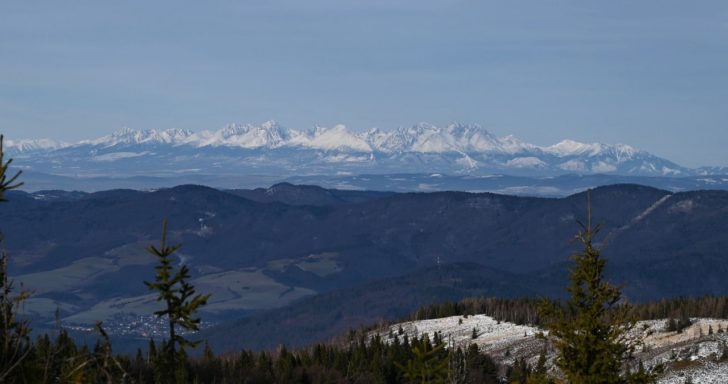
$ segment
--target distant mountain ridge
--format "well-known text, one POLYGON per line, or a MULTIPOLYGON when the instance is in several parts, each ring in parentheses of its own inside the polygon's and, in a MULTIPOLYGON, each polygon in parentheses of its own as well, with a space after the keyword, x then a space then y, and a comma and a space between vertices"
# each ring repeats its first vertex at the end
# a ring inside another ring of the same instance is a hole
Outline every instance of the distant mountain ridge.
POLYGON ((143 130, 125 128, 106 136, 72 144, 45 139, 8 141, 8 152, 17 158, 18 164, 35 171, 66 175, 70 173, 84 175, 107 173, 119 176, 138 175, 140 171, 166 174, 203 172, 221 174, 274 174, 281 175, 361 173, 420 173, 431 172, 478 175, 496 173, 536 176, 548 176, 572 173, 583 174, 597 173, 642 176, 684 176, 722 172, 722 168, 690 169, 625 144, 582 143, 567 139, 550 146, 539 146, 527 143, 512 136, 498 137, 478 125, 453 123, 443 127, 422 123, 389 131, 374 128, 364 132, 352 132, 343 125, 302 130, 286 128, 273 120, 259 125, 245 124, 231 124, 219 130, 195 132, 181 129, 143 130))

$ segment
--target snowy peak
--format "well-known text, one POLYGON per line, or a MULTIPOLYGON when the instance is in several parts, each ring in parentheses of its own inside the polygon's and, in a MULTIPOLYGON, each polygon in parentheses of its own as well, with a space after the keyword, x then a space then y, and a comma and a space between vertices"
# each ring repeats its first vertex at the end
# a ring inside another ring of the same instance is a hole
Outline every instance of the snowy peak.
POLYGON ((587 144, 567 139, 560 142, 551 146, 544 148, 545 152, 553 154, 560 157, 578 155, 588 152, 598 151, 597 147, 599 144, 593 145, 587 144))
MULTIPOLYGON (((455 123, 440 127, 424 122, 386 132, 375 128, 362 133, 351 132, 346 126, 341 124, 330 127, 317 126, 307 132, 287 128, 272 120, 259 125, 247 124, 230 124, 216 131, 202 131, 198 133, 183 129, 147 130, 123 128, 111 134, 97 139, 82 141, 75 145, 90 145, 107 147, 150 144, 189 145, 197 147, 210 147, 267 148, 296 147, 332 151, 348 151, 368 153, 377 152, 389 153, 474 154, 515 154, 537 151, 560 157, 577 156, 596 156, 606 152, 622 157, 632 157, 640 151, 626 145, 608 146, 601 144, 587 144, 566 140, 549 147, 539 147, 523 142, 512 136, 498 137, 479 125, 455 123)), ((60 148, 69 145, 49 140, 24 140, 10 145, 27 150, 60 148)))
POLYGON ((608 145, 599 143, 583 143, 571 140, 564 140, 554 145, 542 148, 544 154, 552 156, 562 162, 557 166, 562 170, 581 173, 616 173, 620 171, 630 174, 644 174, 667 176, 687 175, 690 171, 673 163, 625 144, 608 145))
POLYGON ((227 146, 245 148, 258 148, 262 147, 277 148, 284 145, 291 138, 291 131, 280 125, 274 121, 268 121, 258 126, 247 124, 231 124, 215 132, 205 131, 194 135, 185 143, 195 145, 200 147, 209 146, 227 146))
POLYGON ((119 145, 152 144, 179 144, 194 133, 190 130, 177 129, 155 130, 157 129, 145 130, 133 129, 125 127, 109 135, 93 140, 80 142, 81 145, 86 144, 108 147, 119 145))
POLYGON ((631 146, 622 144, 612 145, 608 145, 597 143, 588 144, 570 140, 564 140, 556 144, 543 149, 546 152, 560 157, 586 155, 589 156, 598 156, 607 153, 615 154, 622 158, 631 158, 640 153, 640 151, 631 146))
POLYGON ((525 144, 510 136, 505 138, 498 138, 485 129, 477 125, 466 125, 454 123, 442 128, 426 123, 421 123, 408 127, 401 127, 390 133, 383 133, 369 134, 376 139, 374 143, 378 149, 384 152, 409 152, 432 153, 481 153, 485 152, 502 153, 516 153, 532 146, 525 144))
POLYGON ((450 137, 456 147, 460 148, 462 152, 487 152, 506 153, 513 154, 534 147, 524 143, 512 136, 507 136, 500 139, 485 129, 477 125, 467 125, 451 124, 444 129, 446 135, 450 137))
POLYGON ((4 145, 7 150, 18 153, 37 151, 51 151, 69 146, 70 144, 61 141, 50 139, 24 139, 20 140, 8 140, 4 141, 4 145))
POLYGON ((367 141, 360 136, 349 132, 345 126, 339 125, 329 128, 318 126, 307 132, 286 128, 274 121, 268 121, 258 126, 249 124, 232 124, 214 132, 206 131, 193 135, 186 143, 200 147, 211 146, 221 146, 254 149, 259 148, 265 148, 272 149, 284 147, 301 147, 315 149, 366 152, 371 152, 372 150, 367 141))
POLYGON ((342 124, 327 127, 319 126, 306 130, 287 128, 274 121, 267 121, 261 124, 230 124, 219 129, 194 132, 182 129, 144 130, 125 128, 106 136, 72 145, 46 140, 29 140, 13 142, 8 146, 18 153, 22 152, 29 158, 36 153, 48 155, 49 160, 37 159, 42 169, 53 162, 62 162, 65 155, 70 163, 80 161, 91 154, 91 161, 132 165, 147 161, 157 164, 152 158, 165 158, 170 169, 196 169, 201 165, 193 162, 182 164, 187 158, 179 155, 182 148, 194 151, 196 158, 206 158, 217 167, 226 162, 236 169, 265 169, 273 173, 295 174, 300 172, 333 173, 431 173, 480 175, 496 173, 532 176, 549 176, 570 173, 599 173, 633 175, 672 176, 696 174, 697 172, 624 144, 611 145, 565 140, 553 145, 542 147, 524 142, 512 136, 499 137, 479 125, 454 123, 444 126, 422 123, 390 130, 370 129, 363 132, 352 131, 342 124), (252 157, 245 150, 256 150, 252 157))
POLYGON ((364 139, 365 135, 357 135, 349 132, 346 126, 340 124, 330 128, 317 126, 310 132, 306 135, 301 135, 299 140, 295 141, 295 144, 305 147, 324 150, 339 150, 343 151, 352 150, 358 152, 372 152, 373 150, 369 143, 364 139))

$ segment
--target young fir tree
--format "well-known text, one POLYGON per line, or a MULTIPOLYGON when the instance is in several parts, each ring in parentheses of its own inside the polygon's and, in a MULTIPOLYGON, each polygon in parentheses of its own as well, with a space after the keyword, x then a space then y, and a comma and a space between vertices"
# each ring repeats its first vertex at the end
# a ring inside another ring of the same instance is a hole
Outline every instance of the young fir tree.
POLYGON ((420 342, 413 342, 412 349, 412 357, 404 366, 396 362, 394 363, 410 383, 425 384, 442 384, 447 383, 450 375, 448 364, 448 353, 444 350, 445 345, 442 343, 438 344, 433 347, 426 335, 420 342))
POLYGON ((555 382, 549 377, 548 372, 546 352, 546 348, 544 348, 540 354, 536 365, 530 373, 527 380, 526 384, 552 384, 555 382))
POLYGON ((181 245, 167 245, 167 220, 163 220, 161 241, 159 249, 151 244, 146 250, 158 258, 159 263, 155 268, 156 274, 154 282, 145 282, 149 289, 158 292, 157 301, 165 302, 165 307, 154 314, 160 317, 167 317, 169 338, 165 346, 163 355, 169 364, 163 364, 168 367, 164 375, 173 383, 184 381, 186 360, 184 349, 188 347, 196 347, 200 341, 191 341, 179 334, 178 330, 199 331, 200 320, 196 315, 197 309, 207 303, 210 295, 196 294, 194 287, 188 281, 190 277, 188 266, 183 265, 176 271, 173 266, 172 255, 179 249, 181 245))
MULTIPOLYGON (((13 382, 21 365, 31 352, 29 335, 30 329, 28 322, 17 318, 17 310, 29 296, 29 292, 21 289, 19 293, 14 293, 13 281, 9 278, 7 270, 8 266, 8 255, 2 248, 3 236, 0 232, 0 382, 13 382)), ((12 159, 4 161, 3 136, 0 134, 0 202, 6 202, 5 192, 19 187, 23 184, 16 181, 22 172, 18 171, 13 176, 8 172, 12 159)))
POLYGON ((97 321, 95 328, 101 337, 101 342, 93 357, 95 360, 96 369, 100 373, 107 383, 113 383, 117 381, 124 383, 129 382, 129 373, 127 372, 119 358, 113 354, 111 339, 103 327, 101 321, 97 321))
POLYGON ((630 307, 621 302, 621 288, 608 283, 603 276, 606 262, 594 244, 594 238, 601 226, 592 226, 591 203, 591 191, 587 191, 588 216, 586 225, 580 222, 581 230, 577 237, 584 249, 573 256, 574 264, 570 274, 569 298, 565 306, 546 301, 542 303, 541 314, 545 321, 545 326, 557 351, 555 363, 561 370, 569 383, 594 384, 630 383, 632 374, 624 373, 625 364, 634 351, 635 345, 628 340, 628 331, 633 328, 635 323, 629 314, 630 307))
POLYGON ((4 155, 3 142, 4 138, 3 135, 0 135, 0 202, 4 202, 8 200, 5 199, 5 192, 14 189, 18 188, 24 184, 16 181, 23 171, 17 171, 13 176, 9 176, 8 170, 13 160, 4 161, 4 155))
POLYGON ((516 358, 513 364, 508 368, 507 375, 507 383, 512 384, 527 384, 528 379, 531 374, 531 369, 526 360, 521 358, 516 358))

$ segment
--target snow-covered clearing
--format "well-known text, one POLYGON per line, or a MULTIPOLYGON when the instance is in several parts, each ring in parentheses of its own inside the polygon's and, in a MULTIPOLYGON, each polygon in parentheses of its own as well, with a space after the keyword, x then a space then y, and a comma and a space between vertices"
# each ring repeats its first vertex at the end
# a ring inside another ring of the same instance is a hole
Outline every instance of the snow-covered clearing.
POLYGON ((402 338, 405 333, 409 337, 428 335, 431 341, 437 331, 442 338, 449 346, 466 347, 474 343, 478 345, 481 350, 499 349, 535 336, 540 330, 534 327, 498 321, 486 315, 473 315, 471 316, 455 316, 435 319, 407 322, 393 325, 384 332, 380 332, 381 337, 386 340, 391 341, 389 334, 390 329, 392 335, 402 338), (474 332, 478 335, 473 338, 474 332))
MULTIPOLYGON (((637 361, 641 361, 649 368, 661 363, 666 371, 658 382, 662 384, 682 384, 689 376, 693 383, 728 383, 728 360, 721 357, 728 348, 728 319, 692 318, 692 325, 679 332, 667 331, 667 319, 638 322, 630 333, 630 339, 639 343, 635 357, 637 361)), ((541 351, 546 351, 549 362, 553 361, 555 354, 544 339, 536 336, 543 331, 537 327, 498 321, 486 315, 473 315, 471 316, 454 316, 436 319, 403 322, 389 326, 371 333, 372 338, 377 334, 384 342, 393 342, 395 338, 402 340, 406 335, 409 339, 427 334, 431 341, 437 332, 448 348, 465 348, 472 344, 478 345, 479 350, 490 355, 496 362, 506 365, 512 364, 516 358, 524 358, 531 364, 535 363, 541 351)))

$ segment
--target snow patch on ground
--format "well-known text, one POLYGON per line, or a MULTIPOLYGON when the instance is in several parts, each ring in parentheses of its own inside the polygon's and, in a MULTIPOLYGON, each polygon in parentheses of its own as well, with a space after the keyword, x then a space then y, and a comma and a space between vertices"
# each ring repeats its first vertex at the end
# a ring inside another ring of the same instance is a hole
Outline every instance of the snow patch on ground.
MULTIPOLYGON (((516 341, 520 341, 526 338, 535 336, 540 330, 534 327, 498 321, 486 315, 473 315, 471 316, 456 316, 443 318, 402 323, 391 326, 387 331, 391 330, 393 335, 401 337, 399 327, 409 337, 428 335, 432 341, 437 331, 446 342, 454 346, 466 347, 474 342, 482 349, 490 349, 510 344, 516 341), (473 330, 477 331, 477 337, 473 338, 473 330)), ((393 341, 386 333, 381 336, 387 341, 393 341)))
POLYGON ((691 199, 688 199, 677 202, 670 208, 670 213, 685 213, 685 214, 689 213, 695 208, 697 204, 691 199))
POLYGON ((517 157, 506 162, 506 167, 519 168, 534 168, 543 167, 547 165, 545 162, 535 157, 517 157))
POLYGON ((667 194, 659 199, 649 207, 631 220, 629 223, 615 230, 611 235, 615 235, 626 230, 627 230, 636 224, 643 220, 654 211, 668 200, 673 194, 667 194))
POLYGON ((599 173, 605 173, 614 172, 618 169, 615 165, 602 161, 595 163, 591 168, 592 172, 599 173))
POLYGON ((144 156, 150 153, 147 151, 142 152, 118 152, 108 153, 103 155, 95 156, 91 159, 94 161, 107 162, 115 161, 128 158, 132 158, 144 156))
POLYGON ((723 384, 728 383, 728 363, 722 363, 708 362, 703 365, 696 368, 682 371, 670 372, 656 382, 659 384, 684 384, 689 377, 694 384, 723 384))
POLYGON ((384 342, 392 342, 397 338, 401 341, 405 335, 409 338, 427 336, 431 341, 435 338, 435 333, 439 333, 440 338, 447 344, 448 348, 466 348, 472 344, 477 345, 480 351, 489 355, 501 364, 512 365, 517 357, 525 357, 530 364, 535 364, 541 351, 546 347, 546 342, 536 336, 541 332, 540 328, 498 321, 491 317, 484 315, 472 315, 470 316, 455 316, 437 319, 414 321, 396 324, 382 330, 373 332, 372 336, 379 335, 384 342))
MULTIPOLYGON (((694 383, 728 383, 728 361, 720 357, 728 346, 728 319, 692 318, 692 325, 679 332, 672 331, 667 332, 667 319, 638 321, 629 334, 628 339, 640 343, 635 355, 635 361, 642 361, 647 368, 662 364, 666 370, 657 382, 661 384, 682 384, 689 376, 694 383)), ((392 342, 396 339, 401 341, 405 336, 410 339, 427 335, 431 341, 437 333, 449 348, 466 348, 471 344, 476 344, 481 352, 489 354, 496 362, 506 365, 513 364, 516 358, 524 358, 530 364, 534 364, 542 351, 547 351, 547 361, 552 362, 555 355, 554 350, 542 339, 537 336, 543 331, 537 327, 498 321, 486 315, 474 315, 470 316, 454 316, 436 319, 412 321, 391 325, 370 333, 371 337, 378 336, 385 342, 392 342)))

